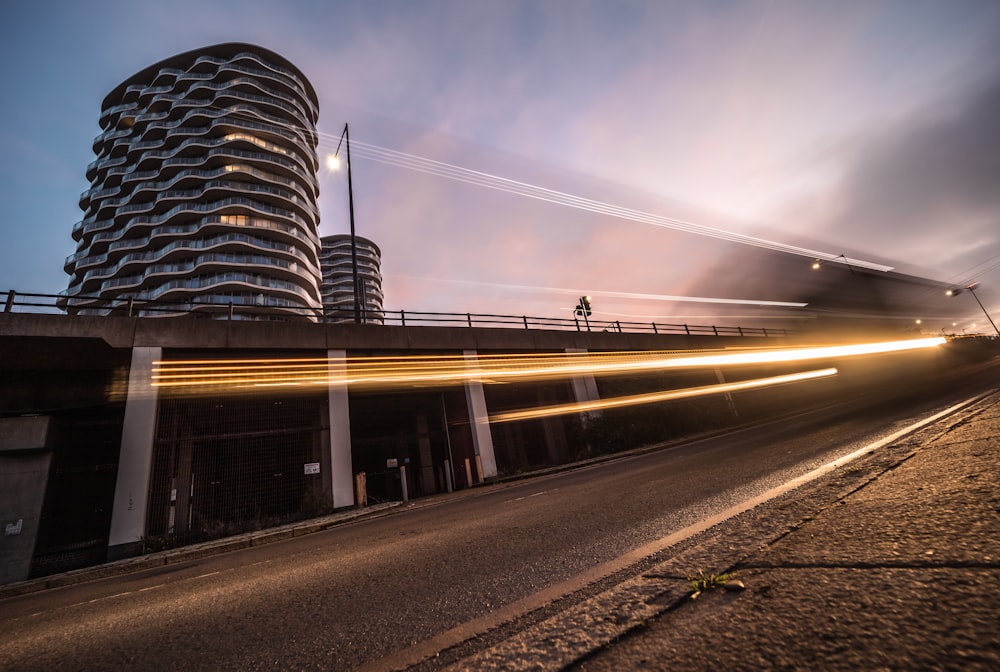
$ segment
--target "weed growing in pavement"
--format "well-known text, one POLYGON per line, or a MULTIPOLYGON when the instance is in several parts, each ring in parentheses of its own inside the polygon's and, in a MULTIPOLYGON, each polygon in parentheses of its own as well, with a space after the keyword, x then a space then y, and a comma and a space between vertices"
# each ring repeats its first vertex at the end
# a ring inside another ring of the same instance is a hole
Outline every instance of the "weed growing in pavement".
POLYGON ((878 463, 873 464, 853 465, 842 468, 845 474, 851 474, 872 473, 884 470, 886 468, 884 464, 878 463))
POLYGON ((690 599, 695 599, 703 591, 724 586, 728 582, 733 579, 733 575, 728 573, 715 574, 707 573, 703 570, 699 569, 697 573, 689 575, 687 579, 693 591, 690 599))

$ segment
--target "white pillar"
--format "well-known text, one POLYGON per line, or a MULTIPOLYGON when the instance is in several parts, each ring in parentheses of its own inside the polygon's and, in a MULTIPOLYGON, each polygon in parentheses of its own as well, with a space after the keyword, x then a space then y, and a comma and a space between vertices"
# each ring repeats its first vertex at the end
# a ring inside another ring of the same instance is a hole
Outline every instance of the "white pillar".
MULTIPOLYGON (((594 374, 584 374, 576 375, 571 378, 571 385, 575 401, 578 403, 583 403, 601 400, 594 374)), ((568 354, 586 353, 587 349, 577 348, 568 348, 564 351, 568 354)), ((600 411, 591 411, 583 416, 586 421, 587 416, 596 417, 600 415, 600 411)))
MULTIPOLYGON (((467 381, 465 388, 475 452, 482 462, 481 478, 489 478, 497 476, 497 468, 487 408, 482 383, 477 380, 467 381)), ((467 363, 472 367, 477 366, 477 352, 473 350, 467 350, 463 353, 467 363)))
POLYGON ((346 350, 328 350, 328 372, 331 382, 328 388, 330 453, 330 472, 327 477, 334 508, 351 506, 355 505, 354 492, 354 479, 352 459, 348 391, 346 382, 342 382, 346 375, 346 350))
MULTIPOLYGON (((724 393, 730 413, 735 417, 739 415, 737 410, 731 393, 728 392, 724 393)), ((715 370, 716 376, 718 383, 722 384, 727 383, 722 370, 720 367, 716 367, 715 370)))
POLYGON ((117 476, 109 539, 109 560, 131 554, 129 546, 140 542, 144 536, 153 456, 153 447, 156 425, 158 390, 151 385, 153 362, 162 358, 162 347, 134 347, 132 354, 117 476))

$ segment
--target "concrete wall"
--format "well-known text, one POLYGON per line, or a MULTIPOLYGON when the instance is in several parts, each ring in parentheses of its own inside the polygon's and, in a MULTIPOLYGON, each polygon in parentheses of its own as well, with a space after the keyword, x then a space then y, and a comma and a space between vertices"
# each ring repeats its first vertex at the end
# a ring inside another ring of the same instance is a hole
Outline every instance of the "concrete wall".
POLYGON ((28 579, 38 534, 52 454, 48 447, 51 419, 42 415, 25 417, 0 418, 0 531, 0 585, 28 579))

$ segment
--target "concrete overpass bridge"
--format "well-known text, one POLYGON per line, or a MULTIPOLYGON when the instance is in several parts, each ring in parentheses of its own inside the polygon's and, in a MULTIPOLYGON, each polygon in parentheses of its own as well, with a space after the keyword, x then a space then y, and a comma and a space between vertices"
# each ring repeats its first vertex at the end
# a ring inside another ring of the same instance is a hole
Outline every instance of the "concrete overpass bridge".
MULTIPOLYGON (((717 394, 664 410, 663 404, 650 406, 652 416, 617 416, 601 426, 599 413, 564 413, 512 422, 497 419, 511 411, 572 405, 672 388, 706 388, 721 381, 785 373, 790 367, 770 364, 730 369, 709 365, 679 371, 560 369, 563 361, 579 362, 606 353, 646 353, 787 345, 795 339, 742 330, 731 335, 537 329, 331 324, 173 318, 93 317, 0 312, 0 491, 4 492, 0 513, 7 530, 0 553, 4 583, 138 554, 152 549, 269 526, 375 500, 392 500, 469 487, 516 472, 576 460, 602 450, 602 437, 617 447, 627 443, 636 422, 661 426, 657 437, 636 430, 634 442, 650 441, 730 422, 737 412, 732 395, 717 394), (524 357, 540 357, 552 371, 542 376, 507 375, 502 367, 527 367, 524 357)), ((760 392, 740 410, 748 417, 777 402, 760 392)))

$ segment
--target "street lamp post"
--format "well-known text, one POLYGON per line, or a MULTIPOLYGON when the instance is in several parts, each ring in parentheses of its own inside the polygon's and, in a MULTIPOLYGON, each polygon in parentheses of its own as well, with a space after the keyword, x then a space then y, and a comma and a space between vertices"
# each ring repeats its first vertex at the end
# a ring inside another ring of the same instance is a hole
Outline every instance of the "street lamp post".
POLYGON ((844 254, 840 254, 838 258, 842 258, 843 259, 845 264, 848 268, 851 274, 851 275, 855 275, 855 272, 847 257, 844 254))
POLYGON ((353 203, 353 193, 350 154, 350 146, 348 124, 346 123, 333 158, 338 158, 340 147, 343 142, 346 147, 346 154, 348 189, 349 205, 350 235, 352 262, 352 279, 354 318, 355 323, 361 323, 361 310, 359 298, 359 285, 355 223, 353 203))
POLYGON ((591 296, 581 296, 575 310, 575 314, 578 316, 583 316, 587 327, 590 332, 589 317, 592 313, 591 302, 591 296))
POLYGON ((945 293, 949 296, 953 296, 959 294, 964 290, 968 290, 982 310, 993 327, 999 338, 1000 336, 1000 331, 976 294, 974 290, 978 283, 973 283, 963 288, 951 289, 945 293))

